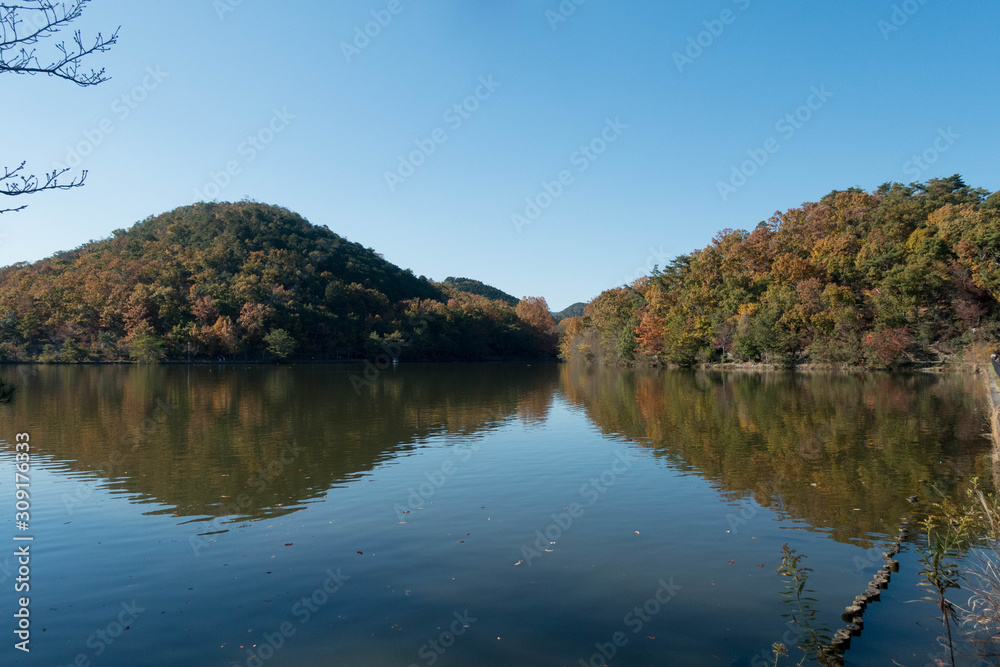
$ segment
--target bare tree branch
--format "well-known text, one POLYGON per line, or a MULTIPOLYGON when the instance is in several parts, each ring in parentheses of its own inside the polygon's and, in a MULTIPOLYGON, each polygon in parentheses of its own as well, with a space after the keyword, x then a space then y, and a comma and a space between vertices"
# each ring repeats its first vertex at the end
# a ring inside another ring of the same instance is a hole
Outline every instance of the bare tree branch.
POLYGON ((58 54, 40 61, 35 46, 39 41, 57 34, 70 23, 80 17, 85 6, 91 0, 74 0, 67 8, 66 3, 47 0, 32 0, 23 4, 0 4, 0 73, 43 74, 64 79, 85 87, 99 84, 108 80, 104 69, 87 71, 81 69, 83 59, 92 54, 107 51, 116 43, 119 29, 106 38, 99 32, 92 43, 85 43, 80 31, 76 31, 69 45, 64 41, 54 45, 58 54))
MULTIPOLYGON (((90 0, 73 0, 69 4, 50 0, 25 0, 17 5, 0 2, 0 74, 9 73, 27 75, 43 74, 70 81, 82 87, 97 85, 110 79, 104 70, 82 69, 83 60, 90 55, 107 51, 116 43, 119 29, 106 38, 99 32, 93 41, 85 43, 80 31, 75 31, 68 46, 66 40, 53 45, 56 52, 43 59, 38 55, 37 46, 41 41, 57 34, 82 15, 84 8, 90 0)), ((55 169, 41 177, 25 172, 26 161, 12 170, 5 166, 0 177, 0 195, 13 196, 28 195, 51 190, 69 190, 83 185, 87 175, 87 170, 65 182, 59 181, 70 169, 55 169)), ((0 214, 23 210, 26 205, 12 208, 0 208, 0 214)))
MULTIPOLYGON (((4 172, 0 177, 0 195, 15 196, 35 193, 48 190, 66 190, 83 186, 88 171, 83 170, 79 177, 74 177, 68 182, 60 183, 58 179, 70 170, 66 168, 46 173, 42 180, 33 174, 23 174, 27 162, 23 162, 16 169, 10 170, 6 167, 2 168, 4 172)), ((25 209, 26 204, 19 207, 7 209, 0 209, 0 213, 13 212, 25 209)))

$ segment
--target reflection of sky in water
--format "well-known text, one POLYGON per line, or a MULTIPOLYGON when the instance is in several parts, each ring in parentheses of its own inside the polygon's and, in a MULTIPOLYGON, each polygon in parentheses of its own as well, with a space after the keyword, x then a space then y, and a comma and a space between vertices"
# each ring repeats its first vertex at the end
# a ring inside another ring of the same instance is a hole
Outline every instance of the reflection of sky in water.
MULTIPOLYGON (((28 430, 36 447, 32 489, 36 558, 33 562, 34 663, 69 664, 79 653, 100 664, 242 664, 287 622, 294 632, 265 664, 428 664, 432 643, 463 613, 475 618, 440 658, 440 664, 580 664, 621 631, 626 639, 610 664, 748 664, 785 632, 777 566, 785 541, 806 555, 824 622, 836 628, 840 612, 872 575, 855 560, 895 531, 907 496, 933 481, 946 490, 971 473, 987 470, 976 386, 960 377, 821 376, 594 373, 551 367, 413 365, 381 378, 368 393, 355 394, 345 367, 224 369, 42 368, 1 418, 5 432, 28 430), (100 657, 88 639, 133 601, 145 609, 100 657), (674 586, 671 598, 645 620, 633 611, 655 598, 663 581, 674 586), (319 595, 329 570, 347 577, 335 593, 319 595)), ((865 617, 866 628, 849 655, 861 665, 924 660, 939 629, 930 606, 902 602, 917 599, 915 554, 907 548, 889 590, 865 617)), ((11 455, 2 453, 0 467, 11 469, 11 455)))

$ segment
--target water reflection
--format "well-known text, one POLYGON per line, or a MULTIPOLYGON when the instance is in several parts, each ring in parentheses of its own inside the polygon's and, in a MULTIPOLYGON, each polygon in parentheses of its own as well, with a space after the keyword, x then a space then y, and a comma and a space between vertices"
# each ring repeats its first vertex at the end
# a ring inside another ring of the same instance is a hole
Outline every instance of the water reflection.
POLYGON ((22 386, 22 396, 1 418, 31 431, 37 454, 55 460, 74 472, 87 472, 165 507, 158 510, 184 516, 229 515, 256 518, 285 513, 325 494, 328 489, 358 479, 377 466, 412 451, 434 436, 468 437, 493 429, 515 416, 526 422, 544 422, 558 381, 555 367, 539 368, 503 365, 461 366, 427 366, 387 373, 358 391, 349 379, 360 369, 346 366, 288 367, 43 367, 22 386))
POLYGON ((666 461, 705 478, 732 500, 751 497, 762 506, 774 507, 844 540, 891 531, 899 517, 913 510, 905 497, 931 494, 931 483, 949 493, 970 476, 990 474, 979 378, 962 375, 881 375, 685 372, 640 372, 525 365, 414 365, 388 371, 358 391, 349 379, 358 369, 345 366, 287 367, 42 367, 24 383, 18 399, 0 418, 32 431, 36 451, 75 472, 89 474, 158 506, 149 511, 189 517, 226 516, 257 518, 290 512, 420 447, 431 438, 461 440, 479 436, 515 418, 527 426, 544 426, 556 395, 581 409, 602 433, 630 439, 666 461))
POLYGON ((750 496, 762 506, 774 507, 846 541, 853 536, 893 532, 898 519, 914 511, 907 497, 914 493, 925 499, 955 492, 958 486, 978 474, 988 481, 991 471, 989 444, 984 435, 985 418, 981 379, 963 374, 889 374, 710 372, 631 372, 562 368, 560 382, 570 402, 581 406, 604 433, 623 436, 641 443, 656 455, 711 481, 719 490, 734 499, 750 496))

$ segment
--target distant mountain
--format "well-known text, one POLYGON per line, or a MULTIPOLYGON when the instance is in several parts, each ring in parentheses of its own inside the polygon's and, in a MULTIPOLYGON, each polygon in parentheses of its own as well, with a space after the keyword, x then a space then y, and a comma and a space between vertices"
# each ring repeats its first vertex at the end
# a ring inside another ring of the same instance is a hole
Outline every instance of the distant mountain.
POLYGON ((582 302, 577 302, 557 313, 554 313, 554 319, 557 323, 566 318, 583 316, 586 304, 582 302))
POLYGON ((458 291, 485 297, 492 300, 502 301, 511 306, 516 306, 520 299, 506 293, 499 289, 476 280, 465 278, 448 277, 442 284, 458 291))
POLYGON ((257 360, 289 356, 311 359, 402 357, 417 359, 466 360, 540 356, 536 325, 520 319, 504 294, 494 289, 501 301, 461 294, 457 299, 426 279, 384 260, 381 255, 283 208, 250 202, 200 203, 146 219, 109 237, 31 264, 23 263, 0 269, 0 360, 62 362, 217 358, 257 360))

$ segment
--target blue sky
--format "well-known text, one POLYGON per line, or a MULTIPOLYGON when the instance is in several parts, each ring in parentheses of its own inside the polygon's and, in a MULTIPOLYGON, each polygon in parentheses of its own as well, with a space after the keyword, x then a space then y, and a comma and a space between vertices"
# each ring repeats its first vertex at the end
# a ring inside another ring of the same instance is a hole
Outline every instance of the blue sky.
POLYGON ((122 26, 118 45, 91 60, 114 78, 90 89, 43 77, 0 76, 3 97, 0 165, 15 166, 23 159, 38 173, 61 163, 90 171, 85 188, 2 201, 31 204, 26 211, 0 215, 0 264, 36 260, 196 200, 255 200, 284 206, 429 278, 466 275, 518 296, 545 296, 553 310, 584 300, 709 242, 723 228, 751 228, 774 213, 853 185, 870 190, 887 181, 911 182, 960 172, 970 185, 1000 189, 1000 140, 997 129, 1000 4, 985 0, 956 4, 933 0, 818 3, 717 0, 698 2, 572 0, 267 2, 263 0, 188 0, 166 3, 93 0, 76 27, 88 35, 122 26))

